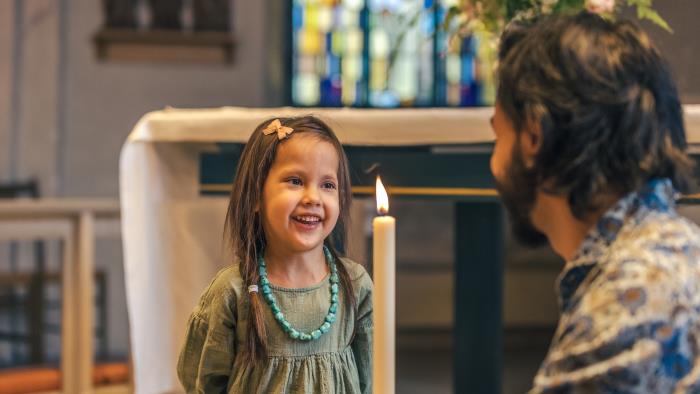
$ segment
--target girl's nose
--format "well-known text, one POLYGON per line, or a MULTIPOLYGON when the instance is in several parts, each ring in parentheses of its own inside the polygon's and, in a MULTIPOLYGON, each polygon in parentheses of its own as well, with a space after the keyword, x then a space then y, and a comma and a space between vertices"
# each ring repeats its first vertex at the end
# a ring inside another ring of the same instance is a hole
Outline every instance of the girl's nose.
POLYGON ((301 202, 305 205, 320 205, 321 200, 320 199, 320 195, 317 187, 307 187, 304 196, 301 202))

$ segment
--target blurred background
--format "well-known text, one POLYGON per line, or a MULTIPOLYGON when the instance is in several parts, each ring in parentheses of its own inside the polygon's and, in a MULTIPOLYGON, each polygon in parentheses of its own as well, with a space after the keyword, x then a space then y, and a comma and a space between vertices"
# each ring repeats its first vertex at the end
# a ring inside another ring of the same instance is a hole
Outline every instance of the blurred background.
MULTIPOLYGON (((457 1, 419 0, 297 0, 293 1, 193 0, 1 0, 0 5, 0 198, 104 198, 118 200, 118 154, 129 132, 144 113, 168 107, 198 108, 228 106, 270 107, 288 105, 307 107, 329 106, 380 107, 486 106, 493 103, 494 47, 477 36, 466 37, 450 47, 440 25, 446 10, 457 1)), ((448 225, 455 213, 450 201, 402 200, 391 208, 398 221, 397 290, 397 391, 401 393, 452 393, 452 351, 454 230, 448 225)), ((13 378, 15 371, 50 371, 58 367, 61 342, 61 242, 52 238, 0 243, 0 380, 13 378)), ((504 393, 525 392, 545 352, 558 315, 553 284, 563 263, 549 250, 524 250, 507 241, 504 304, 504 393)), ((94 359, 105 368, 102 383, 129 386, 129 340, 119 222, 111 222, 96 242, 94 359)), ((653 5, 673 29, 673 34, 647 23, 642 24, 671 63, 684 104, 700 104, 700 23, 700 2, 693 0, 656 0, 653 5)), ((35 387, 19 379, 14 392, 36 392, 35 387)), ((31 384, 45 375, 23 375, 31 384)))

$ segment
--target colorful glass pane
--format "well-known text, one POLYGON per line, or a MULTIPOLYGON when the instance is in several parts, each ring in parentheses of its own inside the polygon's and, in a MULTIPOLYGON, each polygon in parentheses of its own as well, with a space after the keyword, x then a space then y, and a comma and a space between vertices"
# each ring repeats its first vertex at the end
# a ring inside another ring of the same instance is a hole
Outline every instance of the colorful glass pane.
POLYGON ((418 106, 468 106, 492 104, 495 94, 492 70, 496 51, 489 40, 484 40, 477 34, 448 43, 449 36, 439 27, 445 17, 446 10, 459 0, 294 0, 292 7, 293 50, 292 71, 292 100, 294 105, 307 106, 403 107, 418 106))

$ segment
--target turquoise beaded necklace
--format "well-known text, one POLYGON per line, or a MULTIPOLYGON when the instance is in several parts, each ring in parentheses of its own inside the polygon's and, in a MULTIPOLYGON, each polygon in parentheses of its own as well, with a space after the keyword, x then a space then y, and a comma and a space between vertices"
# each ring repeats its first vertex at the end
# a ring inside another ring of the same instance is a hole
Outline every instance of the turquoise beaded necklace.
POLYGON ((338 299, 339 277, 337 271, 336 262, 329 250, 324 244, 323 249, 325 258, 330 270, 330 280, 331 284, 330 289, 331 301, 329 309, 322 325, 317 329, 308 334, 294 328, 286 319, 283 313, 280 309, 270 287, 270 283, 267 276, 266 265, 262 253, 258 260, 258 270, 260 278, 259 282, 261 287, 262 295, 266 302, 270 307, 275 319, 291 339, 302 341, 309 341, 317 339, 330 330, 332 324, 336 319, 336 314, 338 307, 338 299))

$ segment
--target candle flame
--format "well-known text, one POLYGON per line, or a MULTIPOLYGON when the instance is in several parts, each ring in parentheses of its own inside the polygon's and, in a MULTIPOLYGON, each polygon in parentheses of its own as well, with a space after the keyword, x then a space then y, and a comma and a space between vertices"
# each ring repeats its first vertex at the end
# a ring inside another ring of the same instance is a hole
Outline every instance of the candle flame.
POLYGON ((380 215, 384 215, 388 213, 389 205, 388 196, 386 190, 383 185, 379 176, 377 176, 376 183, 376 191, 377 211, 380 215))

